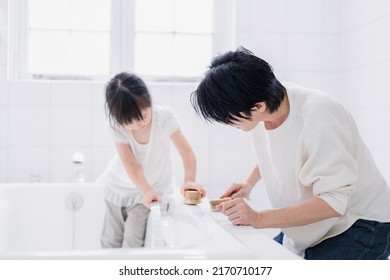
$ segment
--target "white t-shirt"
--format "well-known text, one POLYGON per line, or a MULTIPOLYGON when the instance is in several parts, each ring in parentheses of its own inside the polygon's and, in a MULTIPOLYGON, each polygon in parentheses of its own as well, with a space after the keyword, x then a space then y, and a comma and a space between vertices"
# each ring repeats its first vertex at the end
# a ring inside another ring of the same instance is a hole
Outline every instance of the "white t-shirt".
MULTIPOLYGON (((180 129, 179 121, 172 109, 167 106, 162 106, 154 105, 152 108, 152 119, 150 136, 148 144, 141 144, 137 142, 130 131, 114 125, 107 124, 107 128, 115 143, 124 143, 129 145, 142 169, 145 177, 148 182, 159 195, 171 192, 174 182, 171 166, 170 147, 170 136, 180 129)), ((128 206, 134 203, 142 203, 143 197, 137 186, 133 183, 127 174, 122 162, 117 153, 109 163, 105 171, 98 179, 105 187, 105 199, 113 204, 117 206, 128 206)))
POLYGON ((279 208, 299 203, 314 197, 319 197, 328 203, 331 207, 342 215, 340 218, 332 218, 308 225, 281 229, 285 235, 283 244, 298 254, 303 255, 304 250, 330 237, 340 234, 349 228, 356 220, 361 218, 383 222, 390 222, 390 189, 378 170, 368 149, 361 138, 353 118, 334 98, 320 91, 291 84, 285 84, 290 104, 289 116, 283 124, 274 130, 266 130, 262 121, 252 132, 259 168, 271 203, 274 208, 279 208))

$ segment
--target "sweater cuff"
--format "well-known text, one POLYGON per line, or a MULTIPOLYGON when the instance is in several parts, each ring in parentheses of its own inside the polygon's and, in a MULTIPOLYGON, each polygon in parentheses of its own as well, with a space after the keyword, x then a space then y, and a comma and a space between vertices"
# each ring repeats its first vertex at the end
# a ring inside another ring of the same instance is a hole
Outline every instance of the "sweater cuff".
POLYGON ((328 205, 341 215, 342 215, 345 213, 347 206, 348 201, 348 197, 346 196, 338 196, 336 197, 329 193, 324 193, 318 196, 320 198, 325 201, 328 205))

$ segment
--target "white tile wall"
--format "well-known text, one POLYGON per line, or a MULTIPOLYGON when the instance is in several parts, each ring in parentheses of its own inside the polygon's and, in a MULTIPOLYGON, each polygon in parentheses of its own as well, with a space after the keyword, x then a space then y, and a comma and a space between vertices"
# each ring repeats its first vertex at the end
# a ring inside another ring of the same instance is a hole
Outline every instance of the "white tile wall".
MULTIPOLYGON (((0 42, 5 40, 5 36, 6 32, 5 32, 4 28, 6 25, 1 23, 1 19, 0 20, 0 42)), ((3 46, 5 45, 0 45, 0 57, 2 57, 2 58, 7 56, 7 48, 3 46)), ((0 61, 0 65, 4 65, 6 64, 6 60, 5 59, 1 59, 0 61)), ((1 14, 0 17, 1 18, 1 14)), ((2 71, 4 71, 3 69, 2 71)))
POLYGON ((16 147, 49 147, 50 143, 50 107, 38 107, 18 106, 14 106, 9 108, 9 146, 16 147))
MULTIPOLYGON (((249 17, 251 28, 251 32, 276 33, 280 33, 286 31, 287 9, 286 0, 275 0, 271 1, 265 0, 251 0, 249 4, 249 8, 246 13, 248 13, 243 17, 249 17)), ((242 20, 239 17, 238 21, 242 20)))
POLYGON ((377 19, 390 14, 390 2, 387 0, 374 0, 373 3, 374 6, 373 11, 374 15, 374 19, 377 19))
POLYGON ((341 5, 342 1, 338 0, 323 0, 322 6, 323 4, 322 11, 323 23, 322 27, 325 34, 338 34, 340 33, 341 11, 341 5))
POLYGON ((50 83, 43 81, 14 81, 9 83, 9 105, 14 106, 22 106, 20 105, 29 106, 50 106, 50 83))
POLYGON ((323 30, 322 20, 323 16, 323 0, 288 0, 287 3, 287 31, 294 33, 321 33, 323 30))
POLYGON ((374 107, 373 115, 373 119, 377 121, 376 122, 373 131, 374 141, 374 145, 375 149, 380 150, 388 150, 389 145, 390 141, 390 133, 389 129, 390 125, 390 111, 388 106, 381 106, 379 107, 374 107))
POLYGON ((355 1, 351 0, 346 0, 342 2, 341 45, 341 66, 343 70, 341 74, 342 90, 340 95, 354 115, 360 131, 368 146, 372 151, 378 166, 388 181, 390 177, 388 157, 390 150, 386 144, 389 140, 390 117, 389 112, 390 106, 388 91, 389 86, 388 79, 388 74, 390 55, 390 36, 388 31, 390 24, 390 8, 389 1, 376 0, 372 1, 364 0, 355 1))
POLYGON ((355 2, 355 0, 344 0, 340 2, 341 8, 341 12, 340 29, 343 33, 354 28, 355 26, 355 21, 354 19, 355 15, 354 10, 355 9, 351 8, 355 2))
POLYGON ((152 100, 154 104, 161 104, 172 105, 172 87, 170 84, 164 83, 160 84, 156 83, 151 83, 148 87, 150 93, 152 97, 152 100))
POLYGON ((339 99, 341 90, 341 85, 340 80, 341 82, 341 77, 340 72, 323 72, 322 75, 322 81, 323 83, 321 88, 331 95, 339 99))
POLYGON ((246 179, 250 171, 250 166, 248 163, 248 148, 244 146, 245 147, 233 147, 228 148, 218 147, 213 147, 210 156, 210 162, 212 167, 212 173, 210 174, 209 185, 208 189, 211 197, 219 197, 222 193, 231 183, 236 182, 241 182, 246 179))
POLYGON ((340 71, 340 45, 339 34, 324 34, 322 37, 322 66, 323 66, 322 70, 325 71, 331 71, 336 72, 340 71))
POLYGON ((287 69, 293 71, 322 71, 322 46, 323 44, 322 35, 318 34, 304 34, 292 33, 288 34, 287 41, 287 69))
POLYGON ((322 83, 323 79, 322 78, 322 72, 320 71, 315 71, 317 72, 311 71, 288 71, 286 80, 292 82, 308 87, 317 88, 323 88, 322 83))
POLYGON ((287 45, 287 38, 285 33, 276 33, 254 32, 249 37, 248 44, 245 46, 258 56, 270 63, 275 70, 281 71, 286 69, 287 45))
POLYGON ((7 20, 7 11, 8 5, 7 1, 0 1, 0 23, 5 25, 5 24, 7 20))
POLYGON ((384 17, 380 18, 372 23, 372 28, 374 33, 373 38, 373 45, 374 51, 373 49, 374 61, 377 62, 382 62, 382 61, 390 59, 390 51, 389 53, 390 45, 390 36, 389 32, 390 20, 390 14, 389 14, 384 17))
POLYGON ((92 84, 88 82, 82 83, 84 82, 73 82, 67 81, 69 82, 53 82, 51 85, 51 106, 60 106, 83 107, 87 107, 91 106, 92 98, 92 84))
POLYGON ((95 107, 94 107, 90 110, 92 110, 92 120, 91 131, 92 135, 91 144, 94 147, 105 147, 111 145, 111 140, 108 135, 106 129, 106 124, 108 120, 107 119, 105 111, 103 108, 95 107))
POLYGON ((26 146, 16 147, 12 146, 8 148, 8 180, 11 182, 28 182, 31 180, 33 180, 32 175, 36 175, 40 177, 40 181, 49 181, 49 173, 50 167, 49 163, 51 151, 49 147, 34 147, 34 148, 26 146))
POLYGON ((217 124, 213 124, 212 131, 210 141, 210 146, 218 148, 230 148, 232 149, 242 147, 246 147, 248 143, 249 134, 244 132, 240 130, 227 125, 217 124))
POLYGON ((105 83, 103 82, 96 82, 92 84, 92 104, 94 107, 103 108, 104 108, 104 97, 105 83))
POLYGON ((0 148, 5 148, 7 147, 8 129, 8 108, 4 106, 0 106, 0 148))
POLYGON ((373 65, 374 70, 373 79, 374 79, 373 84, 374 93, 373 104, 375 106, 386 106, 390 107, 390 93, 389 95, 390 87, 390 81, 389 77, 390 61, 384 61, 386 62, 377 63, 373 65))
POLYGON ((363 66, 372 63, 374 56, 374 43, 375 43, 373 35, 374 35, 373 30, 373 24, 367 24, 358 28, 356 34, 356 38, 355 47, 351 53, 355 54, 354 61, 357 62, 352 65, 356 66, 363 66))
POLYGON ((352 16, 352 21, 351 23, 352 27, 362 26, 363 25, 371 21, 373 17, 373 1, 369 0, 355 0, 353 1, 347 1, 349 9, 347 9, 351 12, 352 16), (350 5, 354 5, 352 9, 350 5))
POLYGON ((182 132, 191 145, 199 147, 210 147, 211 135, 214 131, 214 127, 208 124, 197 116, 192 108, 180 107, 176 107, 175 112, 178 116, 180 120, 182 132))
POLYGON ((92 141, 91 112, 91 107, 55 107, 51 107, 50 124, 51 135, 50 136, 50 142, 52 147, 82 146, 90 146, 92 141))
POLYGON ((387 182, 390 182, 390 173, 385 171, 389 169, 390 163, 390 158, 388 155, 388 149, 382 150, 377 149, 373 149, 373 155, 376 161, 376 164, 381 171, 382 169, 382 174, 387 182))
POLYGON ((375 147, 375 141, 376 143, 374 131, 376 129, 372 123, 371 115, 372 117, 373 113, 373 112, 367 110, 366 111, 364 107, 356 107, 351 110, 352 115, 353 115, 358 126, 359 131, 368 148, 373 151, 375 147))
POLYGON ((370 64, 358 68, 354 70, 355 75, 354 80, 359 82, 354 84, 353 91, 352 89, 353 98, 350 102, 356 106, 362 108, 372 107, 374 100, 374 86, 373 88, 374 80, 374 67, 370 64))
POLYGON ((181 107, 188 108, 186 109, 191 109, 190 97, 192 93, 192 92, 196 90, 197 84, 193 83, 186 84, 184 83, 179 83, 172 87, 171 92, 171 105, 176 108, 181 107))
POLYGON ((343 33, 340 38, 340 69, 343 70, 350 69, 355 65, 358 63, 354 60, 356 59, 355 52, 355 47, 356 43, 355 34, 351 32, 346 32, 348 33, 343 33))
POLYGON ((8 181, 7 177, 8 173, 7 162, 8 157, 7 152, 8 154, 7 148, 3 147, 0 147, 0 182, 6 182, 8 181))
POLYGON ((8 85, 5 83, 0 83, 0 106, 7 106, 8 104, 8 85))
MULTIPOLYGON (((390 177, 388 169, 390 149, 387 145, 390 136, 388 132, 390 104, 388 74, 390 67, 390 0, 241 0, 236 2, 236 46, 243 45, 271 64, 280 80, 287 80, 326 90, 338 98, 354 115, 364 139, 372 150, 386 178, 390 177)), ((103 170, 115 151, 110 139, 105 135, 104 90, 105 82, 23 81, 7 81, 6 38, 6 0, 0 0, 0 181, 29 181, 32 174, 41 174, 41 180, 54 181, 70 181, 74 179, 74 170, 70 159, 75 151, 82 151, 86 156, 85 175, 88 180, 94 180, 103 170)), ((196 84, 149 83, 149 87, 155 103, 172 105, 182 121, 182 129, 198 157, 198 181, 206 186, 211 196, 218 196, 229 183, 244 179, 252 166, 253 160, 250 145, 245 133, 217 124, 208 124, 198 119, 190 105, 190 94, 196 89, 196 84)), ((180 182, 183 175, 181 163, 177 153, 173 152, 175 172, 180 182)))
MULTIPOLYGON (((0 59, 0 84, 2 84, 3 85, 7 83, 7 69, 6 60, 4 59, 0 59)), ((0 44, 4 43, 4 41, 0 41, 0 44)))
POLYGON ((250 6, 250 1, 248 0, 243 0, 245 1, 236 2, 235 8, 236 26, 236 32, 240 34, 247 32, 250 28, 250 24, 251 20, 249 16, 248 17, 248 12, 250 9, 249 4, 250 6))

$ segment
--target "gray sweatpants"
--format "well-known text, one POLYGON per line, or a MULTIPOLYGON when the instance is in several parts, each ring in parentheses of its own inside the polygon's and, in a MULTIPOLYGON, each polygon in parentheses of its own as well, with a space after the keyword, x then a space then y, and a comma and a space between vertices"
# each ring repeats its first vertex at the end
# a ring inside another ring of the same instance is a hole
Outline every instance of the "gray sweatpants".
POLYGON ((150 209, 139 203, 126 207, 118 207, 106 201, 106 210, 102 233, 101 236, 101 246, 105 248, 134 247, 143 247, 144 242, 147 220, 150 209))

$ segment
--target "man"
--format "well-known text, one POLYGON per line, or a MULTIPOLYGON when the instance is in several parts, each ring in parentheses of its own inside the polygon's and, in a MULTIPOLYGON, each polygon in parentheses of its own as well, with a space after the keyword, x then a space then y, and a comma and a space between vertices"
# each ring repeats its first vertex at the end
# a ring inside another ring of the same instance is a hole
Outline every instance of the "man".
POLYGON ((228 52, 214 58, 208 71, 191 98, 194 109, 207 120, 227 124, 247 132, 251 132, 256 151, 257 163, 245 182, 231 185, 221 197, 231 196, 235 199, 218 206, 234 225, 249 225, 255 228, 282 228, 282 233, 275 239, 293 251, 307 259, 387 259, 390 254, 390 189, 375 165, 370 153, 360 136, 352 116, 333 98, 320 91, 291 84, 282 84, 276 78, 270 65, 242 47, 233 52, 228 52), (260 179, 264 181, 273 209, 257 212, 250 208, 244 199, 260 179))

